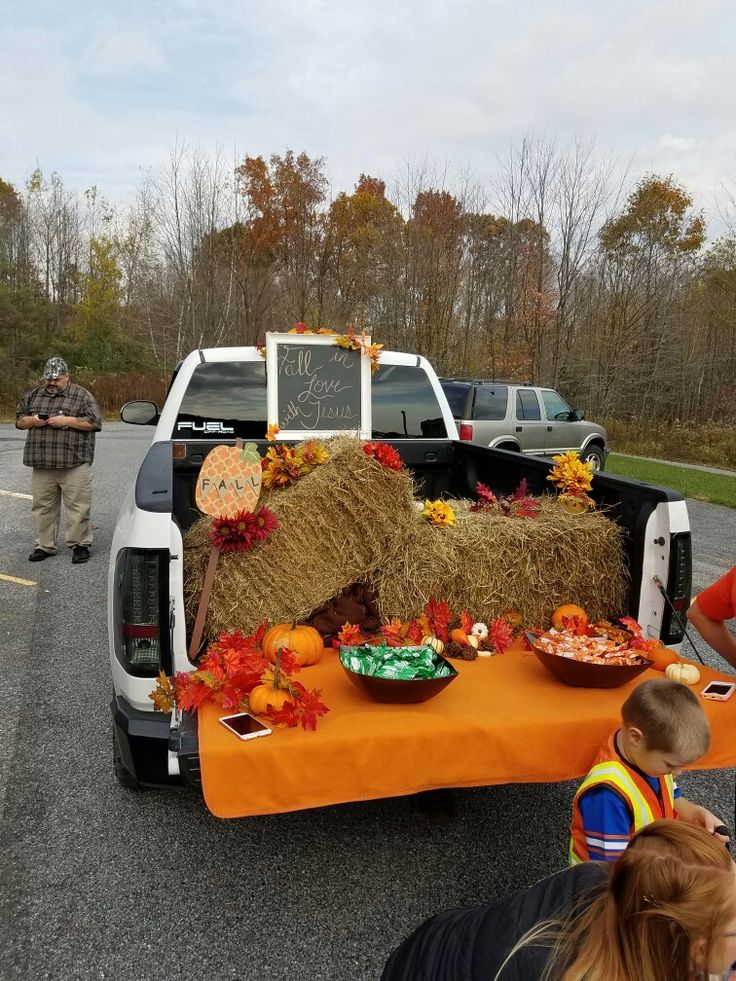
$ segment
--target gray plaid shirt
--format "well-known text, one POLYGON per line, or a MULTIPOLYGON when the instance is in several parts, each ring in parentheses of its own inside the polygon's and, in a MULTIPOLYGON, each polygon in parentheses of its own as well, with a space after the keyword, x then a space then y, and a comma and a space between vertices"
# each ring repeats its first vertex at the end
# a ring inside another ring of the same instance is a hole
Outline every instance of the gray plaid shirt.
POLYGON ((66 415, 84 419, 95 427, 95 431, 84 431, 46 427, 27 429, 23 460, 25 466, 56 469, 69 469, 94 460, 95 432, 102 428, 100 410, 93 396, 81 386, 70 382, 63 391, 51 395, 44 385, 27 393, 19 401, 16 412, 16 419, 26 415, 44 414, 53 415, 66 415))

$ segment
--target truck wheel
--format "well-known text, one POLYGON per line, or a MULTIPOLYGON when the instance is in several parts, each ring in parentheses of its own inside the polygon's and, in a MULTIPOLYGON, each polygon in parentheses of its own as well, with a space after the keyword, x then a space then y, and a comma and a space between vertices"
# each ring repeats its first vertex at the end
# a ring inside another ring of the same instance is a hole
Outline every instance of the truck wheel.
POLYGON ((131 789, 140 789, 140 785, 137 780, 126 767, 123 761, 116 733, 113 728, 113 763, 115 776, 119 784, 124 787, 131 789))
POLYGON ((590 445, 581 455, 584 462, 592 464, 593 471, 600 471, 604 470, 605 461, 603 452, 601 448, 595 445, 590 445))

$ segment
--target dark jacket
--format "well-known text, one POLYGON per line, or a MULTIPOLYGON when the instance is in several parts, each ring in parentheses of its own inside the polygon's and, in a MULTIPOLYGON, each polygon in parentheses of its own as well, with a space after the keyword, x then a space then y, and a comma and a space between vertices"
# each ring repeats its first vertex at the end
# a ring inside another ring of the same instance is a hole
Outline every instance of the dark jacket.
MULTIPOLYGON (((508 953, 523 934, 538 923, 561 915, 579 899, 587 906, 587 900, 600 892, 606 880, 606 863, 583 863, 558 873, 507 899, 488 905, 448 910, 426 921, 393 952, 384 969, 381 981, 492 981, 508 953)), ((514 956, 501 975, 503 981, 537 981, 547 963, 548 949, 529 946, 514 956)))

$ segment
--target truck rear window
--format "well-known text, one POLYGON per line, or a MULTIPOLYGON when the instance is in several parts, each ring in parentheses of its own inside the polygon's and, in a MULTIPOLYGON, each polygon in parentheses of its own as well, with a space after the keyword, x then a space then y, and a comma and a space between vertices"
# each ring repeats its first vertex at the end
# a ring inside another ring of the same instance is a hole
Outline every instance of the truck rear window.
MULTIPOLYGON (((174 439, 211 439, 221 436, 226 438, 265 439, 267 416, 265 363, 260 362, 215 362, 201 364, 195 369, 181 404, 174 433, 174 439)), ((372 378, 372 422, 374 438, 447 438, 447 433, 439 403, 427 374, 421 367, 383 365, 372 378)))

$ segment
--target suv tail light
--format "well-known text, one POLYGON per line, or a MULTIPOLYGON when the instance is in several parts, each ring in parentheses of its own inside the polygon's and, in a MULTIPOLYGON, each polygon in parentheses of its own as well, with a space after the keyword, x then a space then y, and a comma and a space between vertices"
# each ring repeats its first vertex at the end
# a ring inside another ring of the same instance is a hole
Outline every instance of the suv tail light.
POLYGON ((459 439, 462 441, 472 441, 473 437, 473 426, 468 423, 461 423, 459 429, 459 439))
POLYGON ((127 673, 137 677, 155 677, 161 669, 168 671, 170 667, 168 623, 168 551, 127 548, 121 550, 117 557, 115 571, 114 645, 117 658, 127 673))
POLYGON ((691 597, 692 567, 691 536, 689 532, 671 534, 669 568, 667 587, 668 597, 679 617, 674 614, 669 604, 665 602, 661 636, 662 643, 669 644, 682 642, 685 630, 679 620, 684 621, 686 612, 690 604, 691 597))

